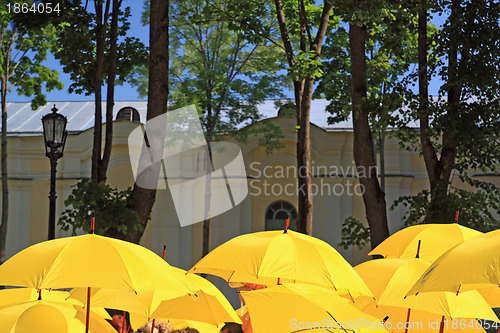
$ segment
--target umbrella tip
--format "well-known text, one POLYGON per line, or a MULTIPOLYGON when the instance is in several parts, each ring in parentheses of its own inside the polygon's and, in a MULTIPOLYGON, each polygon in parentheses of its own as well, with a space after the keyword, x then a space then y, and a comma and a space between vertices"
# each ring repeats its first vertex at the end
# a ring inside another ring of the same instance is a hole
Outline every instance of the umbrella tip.
POLYGON ((94 212, 92 212, 91 219, 91 234, 94 234, 95 232, 95 216, 94 212))
POLYGON ((416 256, 415 258, 419 258, 419 254, 421 246, 421 240, 419 240, 418 243, 417 251, 416 256))
POLYGON ((287 234, 288 228, 289 230, 290 222, 290 216, 289 214, 286 220, 284 232, 284 234, 287 234))

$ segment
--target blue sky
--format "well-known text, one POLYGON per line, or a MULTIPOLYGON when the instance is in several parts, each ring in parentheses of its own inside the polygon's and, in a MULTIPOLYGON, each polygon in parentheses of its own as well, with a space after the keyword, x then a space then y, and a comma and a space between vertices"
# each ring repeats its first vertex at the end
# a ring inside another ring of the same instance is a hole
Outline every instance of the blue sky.
MULTIPOLYGON (((64 73, 63 72, 58 60, 55 60, 51 54, 45 65, 58 70, 60 74, 59 80, 64 83, 64 90, 56 90, 46 93, 47 99, 49 101, 90 101, 94 99, 93 95, 88 96, 68 93, 67 89, 71 83, 69 75, 64 73)), ((131 7, 131 27, 128 33, 130 36, 140 38, 147 46, 149 42, 149 26, 144 27, 141 22, 141 16, 143 8, 143 0, 124 0, 122 6, 127 6, 131 7)), ((144 100, 139 98, 135 88, 128 85, 115 86, 115 100, 144 100)), ((16 92, 13 90, 8 95, 7 102, 22 102, 31 101, 31 99, 23 96, 18 96, 16 92)), ((105 85, 102 90, 104 95, 106 94, 105 85)), ((91 1, 88 6, 93 6, 91 1)))
MULTIPOLYGON (((69 75, 64 73, 58 61, 54 59, 52 55, 49 55, 49 59, 45 62, 47 66, 58 70, 60 74, 60 80, 64 85, 64 90, 55 90, 50 92, 46 92, 47 100, 50 101, 93 101, 93 95, 88 96, 68 93, 67 89, 71 83, 69 75)), ((141 22, 141 18, 144 0, 123 0, 123 6, 131 6, 131 27, 128 33, 130 36, 139 38, 147 46, 149 42, 149 26, 143 26, 141 22)), ((120 101, 124 101, 145 100, 145 98, 140 99, 135 88, 127 84, 119 86, 115 86, 115 100, 120 101)), ((10 102, 24 102, 31 101, 31 99, 23 96, 18 96, 14 89, 8 95, 7 100, 10 102)), ((437 95, 440 84, 440 81, 435 79, 430 84, 429 91, 431 95, 437 95)), ((434 16, 432 20, 438 27, 444 23, 445 17, 434 16)), ((103 96, 105 97, 106 86, 103 86, 103 96)), ((291 99, 294 95, 290 92, 289 96, 291 99)))

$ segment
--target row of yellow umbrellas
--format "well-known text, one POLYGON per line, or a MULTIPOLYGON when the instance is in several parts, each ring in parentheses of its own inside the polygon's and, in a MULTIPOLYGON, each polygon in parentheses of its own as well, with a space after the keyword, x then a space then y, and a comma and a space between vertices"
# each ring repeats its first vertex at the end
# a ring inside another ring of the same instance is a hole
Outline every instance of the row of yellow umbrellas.
POLYGON ((285 231, 275 231, 259 232, 235 237, 212 251, 198 262, 189 272, 194 273, 206 273, 218 276, 229 282, 241 282, 266 286, 268 288, 241 292, 250 314, 253 331, 261 333, 272 332, 297 332, 305 330, 324 331, 353 331, 354 327, 356 332, 370 332, 380 327, 380 320, 363 312, 349 303, 349 299, 360 296, 373 298, 372 293, 350 264, 330 245, 316 238, 284 229, 285 231))
MULTIPOLYGON (((256 332, 266 332, 283 331, 284 327, 290 327, 292 318, 296 324, 311 322, 308 318, 315 318, 316 322, 328 322, 329 317, 335 322, 335 313, 340 307, 349 313, 350 318, 371 318, 364 322, 387 321, 385 325, 400 323, 425 322, 424 331, 440 330, 441 326, 458 318, 475 318, 498 320, 482 296, 475 291, 458 295, 444 291, 413 296, 407 295, 413 285, 435 260, 450 248, 480 235, 480 232, 454 224, 444 225, 420 225, 404 229, 391 237, 369 254, 382 254, 386 259, 372 261, 359 266, 354 272, 350 265, 329 245, 317 239, 290 231, 283 233, 278 231, 257 233, 236 237, 213 251, 192 268, 190 272, 208 273, 219 276, 230 282, 246 282, 262 284, 271 288, 256 291, 242 292, 252 319, 252 323, 256 332), (328 306, 333 298, 332 294, 348 296, 352 304, 336 305, 329 310, 328 306), (355 312, 353 304, 366 313, 355 312), (374 294, 367 287, 359 275, 363 277, 374 294), (439 323, 438 327, 429 327, 435 323, 439 323), (315 308, 312 312, 306 311, 315 308)), ((484 331, 473 319, 468 326, 447 327, 446 331, 484 331)), ((459 260, 450 265, 461 265, 459 260)), ((391 331, 409 331, 404 328, 391 331)))
MULTIPOLYGON (((409 320, 410 309, 414 318, 470 318, 497 319, 477 292, 457 295, 448 293, 409 295, 412 286, 423 273, 422 286, 439 266, 429 264, 449 248, 481 233, 454 225, 441 227, 440 236, 428 230, 432 225, 408 228, 394 235, 371 252, 383 255, 387 258, 370 262, 353 269, 330 245, 316 238, 291 231, 262 232, 236 237, 211 252, 188 272, 195 273, 207 273, 219 276, 230 282, 255 283, 269 287, 258 291, 242 292, 250 314, 255 332, 291 332, 305 330, 337 331, 347 329, 342 325, 350 320, 359 320, 355 331, 366 332, 380 328, 380 322, 389 314, 389 322, 395 318, 400 322, 409 320), (463 302, 476 305, 464 308, 463 302), (420 259, 388 259, 396 257, 420 259), (423 274, 428 267, 430 273, 423 274)), ((75 288, 71 298, 87 304, 86 309, 90 310, 90 299, 96 307, 110 307, 119 308, 120 304, 127 304, 134 323, 161 317, 220 323, 221 317, 228 321, 239 321, 225 299, 215 287, 203 279, 173 267, 148 250, 136 245, 95 235, 87 235, 60 239, 35 245, 19 253, 0 267, 0 285, 16 285, 39 289, 62 288, 75 288)))
MULTIPOLYGON (((485 234, 456 224, 428 224, 406 228, 390 237, 369 253, 383 255, 386 259, 375 260, 361 264, 355 268, 378 298, 377 304, 364 304, 364 311, 373 314, 390 313, 389 318, 401 322, 421 321, 426 318, 429 323, 440 322, 444 325, 434 325, 433 329, 440 332, 453 330, 468 331, 484 331, 475 318, 499 321, 490 307, 498 305, 499 300, 498 287, 500 282, 498 278, 500 254, 499 250, 500 232, 496 231, 485 234), (489 285, 490 297, 486 299, 476 289, 487 286, 489 281, 489 285), (460 286, 467 280, 472 282, 469 284, 460 290, 460 286), (400 310, 407 307, 406 314, 400 310), (432 275, 434 279, 427 283, 432 275), (490 285, 496 286, 494 291, 490 285), (447 266, 442 265, 443 260, 447 266), (440 281, 440 285, 434 281, 440 281)), ((428 325, 423 331, 432 331, 428 325)), ((418 328, 412 331, 419 332, 418 328)), ((409 331, 405 329, 398 332, 409 331)))
MULTIPOLYGON (((171 266, 154 253, 141 246, 115 239, 91 234, 58 239, 36 244, 20 252, 5 262, 0 268, 0 285, 26 287, 38 290, 50 289, 73 288, 75 292, 83 293, 85 297, 75 297, 86 304, 73 306, 72 314, 80 316, 84 306, 86 312, 85 325, 86 331, 104 332, 91 321, 96 317, 91 311, 91 296, 97 292, 107 292, 117 294, 128 291, 136 300, 150 296, 149 303, 137 316, 137 322, 155 319, 152 315, 161 315, 168 319, 173 318, 188 320, 197 320, 214 325, 219 325, 226 321, 239 321, 231 306, 219 291, 207 281, 197 276, 186 276, 186 272, 171 266), (160 298, 172 302, 163 306, 166 310, 161 314, 150 311, 155 301, 160 298)), ((32 318, 35 311, 44 317, 43 313, 50 311, 59 311, 65 318, 63 308, 48 303, 42 294, 41 300, 27 301, 36 309, 28 311, 32 318)), ((14 305, 10 304, 0 307, 0 313, 8 313, 14 305)), ((18 321, 26 317, 23 313, 14 325, 26 328, 23 323, 31 320, 18 321)), ((120 305, 110 303, 102 306, 120 305)), ((110 325, 108 332, 113 332, 110 325)), ((35 321, 30 325, 38 325, 35 321)), ((134 302, 130 301, 127 306, 134 302)), ((123 304, 118 309, 123 308, 123 304)))
MULTIPOLYGON (((5 289, 0 291, 0 332, 31 332, 43 329, 43 327, 50 327, 53 332, 83 332, 85 329, 85 320, 86 312, 83 308, 81 303, 75 300, 71 302, 65 301, 69 295, 69 292, 48 290, 38 291, 31 288, 18 288, 16 289, 5 289), (43 300, 38 300, 41 293, 43 300)), ((91 324, 95 332, 114 332, 112 327, 104 319, 111 319, 104 309, 94 308, 91 320, 91 324)))

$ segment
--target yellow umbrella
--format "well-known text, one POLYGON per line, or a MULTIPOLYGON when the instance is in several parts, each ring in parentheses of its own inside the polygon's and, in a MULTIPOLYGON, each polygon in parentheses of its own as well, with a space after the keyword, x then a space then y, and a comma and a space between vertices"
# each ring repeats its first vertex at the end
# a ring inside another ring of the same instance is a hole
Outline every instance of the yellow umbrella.
MULTIPOLYGON (((184 276, 191 289, 198 291, 188 294, 177 290, 161 289, 137 291, 109 289, 93 289, 91 296, 93 306, 111 308, 124 310, 130 313, 130 319, 132 326, 136 328, 153 319, 169 320, 173 318, 187 320, 192 320, 217 325, 229 321, 240 322, 231 305, 220 291, 211 283, 207 280, 194 274, 186 274, 186 271, 171 266, 171 269, 184 276)), ((87 302, 87 291, 84 287, 72 290, 70 298, 83 303, 87 302)))
MULTIPOLYGON (((69 292, 56 290, 38 290, 31 288, 14 288, 12 289, 6 289, 0 290, 0 307, 8 305, 13 305, 37 300, 40 298, 45 301, 58 302, 68 305, 79 305, 82 309, 85 304, 77 300, 67 300, 70 294, 69 292)), ((95 306, 93 306, 92 311, 104 319, 112 319, 104 308, 95 306)))
POLYGON ((55 290, 38 290, 31 288, 13 288, 11 289, 6 289, 0 290, 0 307, 7 305, 11 305, 30 301, 34 301, 41 297, 44 301, 45 300, 60 302, 65 302, 65 301, 69 294, 68 292, 55 290))
POLYGON ((214 325, 219 325, 225 322, 240 322, 238 317, 232 308, 229 310, 220 303, 215 296, 206 293, 200 290, 193 295, 182 296, 167 300, 162 301, 152 315, 153 318, 173 318, 191 320, 208 323, 214 325))
POLYGON ((495 308, 500 308, 500 289, 497 285, 493 287, 485 288, 478 289, 478 291, 483 297, 490 307, 495 308))
POLYGON ((245 282, 271 286, 286 282, 295 282, 310 283, 330 287, 344 293, 371 295, 369 290, 361 279, 353 270, 350 264, 330 245, 314 237, 291 231, 286 232, 276 231, 266 231, 238 236, 219 246, 199 261, 189 272, 193 273, 206 273, 218 276, 229 282, 245 282))
POLYGON ((134 290, 145 290, 159 288, 167 285, 172 289, 191 292, 185 281, 184 276, 174 269, 157 255, 144 247, 117 239, 100 236, 93 234, 63 238, 42 242, 31 246, 15 255, 0 266, 0 285, 21 286, 40 289, 81 288, 89 287, 134 290))
POLYGON ((403 229, 390 236, 369 253, 369 255, 381 255, 387 258, 415 258, 417 254, 419 258, 432 262, 449 249, 454 246, 462 242, 483 234, 480 232, 455 223, 451 224, 424 224, 411 226, 403 229))
POLYGON ((466 241, 454 247, 445 253, 432 264, 415 284, 408 294, 414 294, 418 292, 439 291, 448 291, 456 293, 460 293, 469 290, 500 286, 500 230, 495 230, 473 238, 466 241))
POLYGON ((308 284, 285 284, 279 286, 253 291, 241 292, 249 311, 254 332, 264 333, 277 332, 296 332, 312 330, 334 332, 377 332, 381 333, 386 332, 382 327, 380 320, 361 312, 337 294, 333 290, 319 286, 308 284))
MULTIPOLYGON (((23 286, 38 289, 87 288, 90 296, 90 288, 105 288, 135 290, 144 290, 167 287, 188 293, 192 293, 188 286, 185 277, 154 253, 143 247, 132 243, 93 234, 80 236, 63 238, 47 241, 33 245, 15 255, 0 266, 0 285, 23 286)), ((90 298, 88 298, 88 311, 90 308, 90 298)))
POLYGON ((412 287, 414 283, 431 264, 415 257, 414 259, 386 259, 372 260, 361 264, 355 267, 355 269, 371 289, 378 300, 378 305, 393 306, 414 310, 419 310, 437 314, 449 318, 479 318, 493 320, 499 320, 484 299, 477 291, 472 291, 458 295, 450 292, 440 292, 424 293, 417 295, 413 295, 406 297, 408 290, 412 287))
MULTIPOLYGON (((137 328, 143 324, 154 319, 168 320, 173 319, 192 320, 207 323, 213 325, 218 325, 225 322, 239 322, 239 319, 226 299, 226 304, 220 303, 216 296, 211 295, 201 290, 197 291, 191 295, 185 295, 178 293, 173 293, 167 290, 154 290, 133 292, 126 290, 94 289, 91 296, 93 306, 97 306, 118 309, 126 311, 130 313, 130 320, 133 328, 137 328)), ((83 289, 77 289, 72 292, 72 297, 79 300, 86 301, 87 294, 87 290, 83 289)))
MULTIPOLYGON (((85 328, 85 313, 79 306, 70 304, 41 300, 27 302, 4 306, 0 307, 0 333, 50 332, 53 333, 82 332, 85 328)), ((98 315, 93 315, 91 321, 92 328, 90 332, 95 333, 117 333, 111 325, 98 315)))

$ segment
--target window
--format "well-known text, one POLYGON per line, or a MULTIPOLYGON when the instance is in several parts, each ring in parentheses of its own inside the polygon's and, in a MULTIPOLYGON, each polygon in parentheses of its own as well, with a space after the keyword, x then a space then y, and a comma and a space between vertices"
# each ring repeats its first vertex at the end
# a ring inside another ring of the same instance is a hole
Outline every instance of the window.
POLYGON ((140 115, 138 111, 135 108, 131 107, 124 107, 118 111, 116 118, 116 120, 127 120, 136 122, 140 122, 140 115))
POLYGON ((297 212, 294 206, 287 202, 283 201, 279 201, 270 205, 267 209, 265 219, 265 231, 274 230, 284 230, 286 220, 290 215, 290 230, 296 230, 297 216, 297 212))

